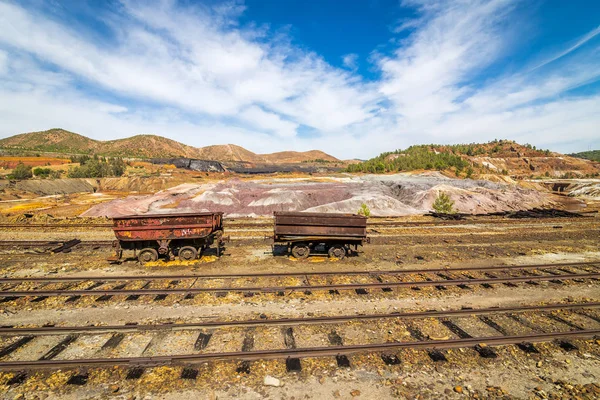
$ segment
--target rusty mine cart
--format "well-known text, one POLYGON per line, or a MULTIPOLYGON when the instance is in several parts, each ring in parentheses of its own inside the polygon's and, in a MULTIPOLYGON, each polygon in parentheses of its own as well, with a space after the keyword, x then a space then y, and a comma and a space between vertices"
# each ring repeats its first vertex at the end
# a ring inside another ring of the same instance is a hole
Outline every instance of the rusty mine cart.
POLYGON ((297 258, 307 258, 311 253, 324 252, 333 258, 343 258, 350 252, 352 246, 355 252, 368 240, 366 231, 367 217, 354 214, 317 213, 293 212, 274 212, 275 221, 274 226, 274 243, 286 243, 293 256, 297 258))
POLYGON ((223 212, 207 212, 205 213, 165 214, 113 217, 113 230, 117 239, 112 243, 117 253, 108 261, 117 261, 122 258, 123 250, 133 250, 134 254, 142 264, 156 260, 161 256, 171 260, 176 256, 183 261, 195 260, 200 254, 212 244, 216 243, 217 256, 220 256, 223 232, 223 212))

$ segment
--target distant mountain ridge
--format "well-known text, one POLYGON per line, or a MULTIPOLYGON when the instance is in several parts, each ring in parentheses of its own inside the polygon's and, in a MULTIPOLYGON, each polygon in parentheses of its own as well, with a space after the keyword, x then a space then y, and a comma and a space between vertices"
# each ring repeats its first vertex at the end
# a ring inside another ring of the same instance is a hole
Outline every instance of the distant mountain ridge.
POLYGON ((181 157, 224 162, 230 161, 254 163, 296 163, 314 161, 341 162, 337 158, 318 150, 302 152, 287 151, 269 154, 256 154, 242 147, 233 144, 208 146, 199 148, 191 146, 157 135, 138 135, 127 138, 107 141, 95 140, 79 134, 61 129, 49 129, 51 130, 19 134, 0 140, 0 148, 15 150, 79 154, 94 154, 102 156, 140 158, 172 158, 181 157))

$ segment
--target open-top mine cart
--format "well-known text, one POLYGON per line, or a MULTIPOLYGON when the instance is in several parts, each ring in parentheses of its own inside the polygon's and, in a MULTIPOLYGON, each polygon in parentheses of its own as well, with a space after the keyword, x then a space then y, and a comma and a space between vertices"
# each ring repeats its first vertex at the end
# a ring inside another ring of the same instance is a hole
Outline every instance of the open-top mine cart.
POLYGON ((312 253, 321 250, 336 258, 344 258, 352 246, 356 252, 358 248, 368 241, 366 229, 367 223, 367 217, 353 214, 319 213, 289 212, 275 212, 274 235, 274 243, 286 243, 293 256, 297 258, 306 258, 312 253))
POLYGON ((117 254, 108 261, 116 261, 121 259, 124 250, 133 250, 140 263, 155 261, 162 255, 171 260, 176 256, 181 260, 187 261, 196 259, 201 253, 213 243, 217 242, 217 256, 220 255, 223 231, 223 212, 206 212, 205 213, 163 214, 127 216, 113 218, 113 230, 117 239, 113 244, 117 254))

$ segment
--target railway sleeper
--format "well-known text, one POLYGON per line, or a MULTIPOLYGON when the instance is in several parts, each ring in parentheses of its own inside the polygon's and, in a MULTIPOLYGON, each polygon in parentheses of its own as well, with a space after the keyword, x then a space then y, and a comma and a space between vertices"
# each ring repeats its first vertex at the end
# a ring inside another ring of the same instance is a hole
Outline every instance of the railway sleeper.
MULTIPOLYGON (((445 355, 441 350, 435 349, 431 349, 426 351, 431 360, 435 362, 444 362, 448 361, 445 355)), ((424 334, 418 328, 411 324, 408 324, 406 328, 412 337, 419 341, 425 341, 426 339, 424 334)))
MULTIPOLYGON (((328 339, 331 345, 336 346, 343 346, 343 340, 341 336, 335 331, 331 331, 328 335, 328 339)), ((336 355, 335 357, 338 368, 350 368, 350 362, 349 358, 345 355, 336 355)))
POLYGON ((145 372, 145 368, 143 367, 134 367, 130 369, 129 369, 126 376, 126 380, 135 380, 140 379, 144 372, 145 372))
MULTIPOLYGON (((249 352, 253 350, 254 346, 254 330, 249 330, 246 334, 242 346, 242 352, 249 352)), ((251 370, 251 362, 246 360, 243 361, 242 360, 236 369, 236 373, 250 374, 251 370)))
POLYGON ((186 367, 184 368, 183 368, 181 373, 180 378, 186 380, 194 380, 197 378, 199 371, 194 368, 186 367))
POLYGON ((86 384, 89 378, 89 374, 86 372, 79 372, 74 374, 68 379, 67 384, 70 385, 76 385, 81 386, 86 384))
MULTIPOLYGON (((435 274, 445 280, 454 280, 455 278, 446 274, 442 273, 437 273, 435 274)), ((470 287, 464 284, 460 284, 456 286, 464 290, 472 290, 470 287)))
POLYGON ((9 345, 8 345, 2 349, 0 349, 0 358, 8 355, 12 353, 16 350, 22 347, 34 339, 34 336, 25 336, 9 345))
MULTIPOLYGON (((447 319, 441 321, 443 325, 447 327, 450 331, 456 334, 459 338, 464 339, 468 339, 474 337, 468 333, 460 327, 453 322, 447 319)), ((492 348, 478 344, 474 348, 479 354, 482 358, 496 358, 497 354, 492 348)))
MULTIPOLYGON (((289 327, 282 330, 284 338, 284 343, 287 349, 297 349, 293 328, 289 327)), ((299 372, 302 370, 301 363, 300 359, 296 357, 287 357, 286 360, 286 370, 289 372, 299 372)))
MULTIPOLYGON (((490 273, 489 272, 485 272, 484 275, 489 278, 496 279, 498 278, 498 276, 490 273)), ((508 287, 516 287, 519 286, 511 282, 506 282, 502 284, 508 287)))
POLYGON ((101 348, 101 350, 109 349, 113 349, 117 347, 122 341, 124 338, 124 334, 122 333, 115 333, 105 342, 101 348))
POLYGON ((6 383, 8 386, 19 385, 23 384, 27 379, 28 377, 28 373, 24 371, 22 371, 17 373, 12 377, 6 383))
POLYGON ((389 366, 402 364, 400 359, 396 354, 392 353, 383 353, 382 355, 381 353, 381 358, 384 363, 389 366))
POLYGON ((77 335, 69 335, 53 347, 39 359, 40 361, 53 359, 59 354, 63 351, 73 342, 77 339, 77 335))

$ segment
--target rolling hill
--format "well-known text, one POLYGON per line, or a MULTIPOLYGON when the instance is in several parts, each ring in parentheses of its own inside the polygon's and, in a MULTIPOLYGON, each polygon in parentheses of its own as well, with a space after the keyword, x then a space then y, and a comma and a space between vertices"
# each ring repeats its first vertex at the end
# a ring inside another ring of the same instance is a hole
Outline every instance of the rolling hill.
POLYGON ((546 150, 542 150, 530 145, 522 145, 510 140, 496 140, 488 143, 457 145, 415 145, 403 150, 383 153, 372 159, 348 166, 348 171, 378 173, 421 170, 432 170, 447 171, 456 175, 470 177, 474 174, 479 176, 492 175, 508 175, 518 178, 547 177, 562 178, 600 176, 600 164, 589 160, 564 155, 546 150))
POLYGON ((341 161, 321 151, 315 150, 304 152, 287 151, 269 154, 256 154, 242 147, 231 144, 210 146, 198 148, 156 135, 138 135, 122 139, 106 141, 94 140, 79 134, 60 129, 51 129, 46 131, 19 134, 0 140, 0 149, 5 149, 13 151, 25 151, 71 154, 84 154, 117 157, 142 158, 175 158, 180 157, 200 159, 204 160, 244 162, 259 164, 299 163, 317 160, 323 160, 333 162, 341 161))
POLYGON ((264 163, 268 161, 266 159, 240 146, 230 144, 225 145, 215 145, 199 148, 199 154, 198 158, 203 159, 221 161, 223 162, 228 161, 242 162, 259 163, 264 163))

